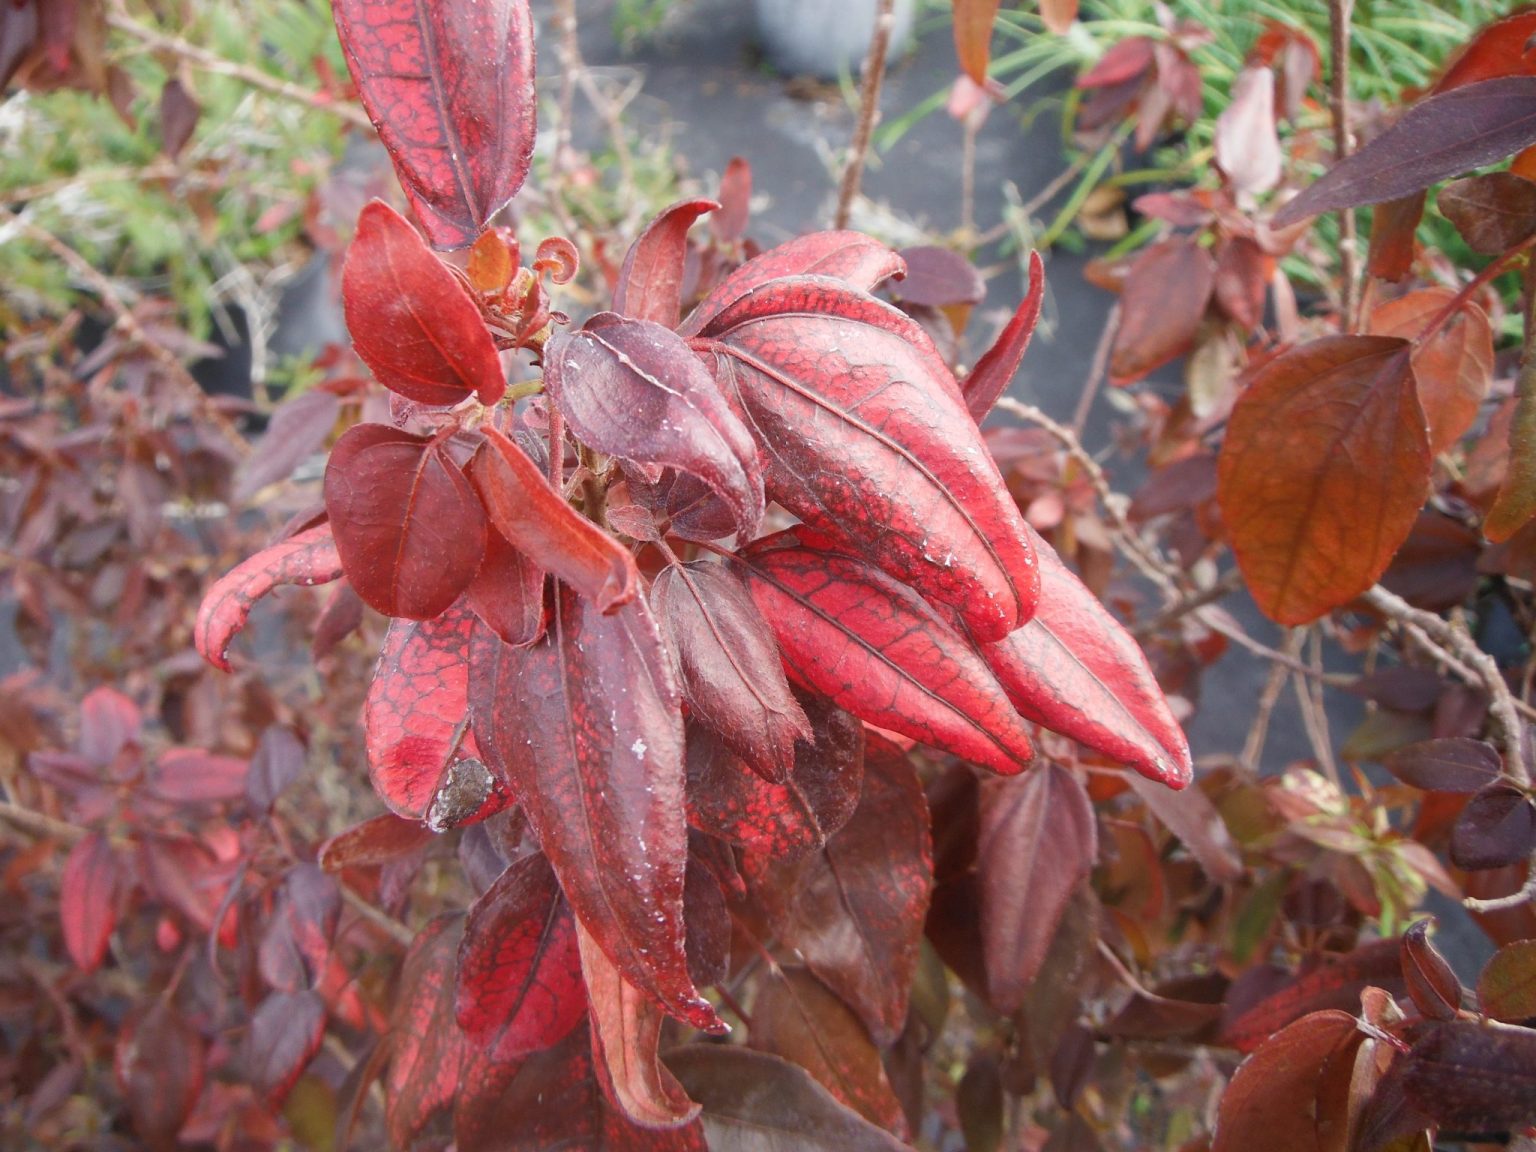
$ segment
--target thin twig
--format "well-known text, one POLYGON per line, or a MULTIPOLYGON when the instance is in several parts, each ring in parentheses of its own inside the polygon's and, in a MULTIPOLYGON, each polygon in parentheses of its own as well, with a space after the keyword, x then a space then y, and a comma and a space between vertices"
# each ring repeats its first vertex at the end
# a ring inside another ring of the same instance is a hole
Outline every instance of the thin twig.
POLYGON ((965 116, 963 127, 962 150, 961 233, 968 247, 972 244, 976 229, 975 206, 975 180, 977 141, 981 123, 975 114, 965 116))
MULTIPOLYGON (((1292 686, 1295 692, 1301 716, 1314 756, 1325 776, 1337 787, 1342 785, 1332 750, 1325 710, 1316 692, 1320 687, 1310 675, 1298 671, 1292 674, 1292 686)), ((1309 648, 1310 664, 1317 674, 1322 674, 1318 628, 1304 629, 1309 648)))
POLYGON ((889 45, 894 24, 894 0, 879 0, 877 14, 870 49, 864 65, 858 119, 847 162, 842 175, 833 228, 840 230, 847 227, 855 199, 858 195, 872 135, 878 118, 880 97, 889 45))
POLYGON ((87 834, 85 829, 79 827, 9 801, 0 801, 0 820, 18 830, 36 839, 50 839, 72 844, 83 838, 87 834))
POLYGON ((1464 907, 1472 911, 1486 913, 1512 909, 1528 901, 1536 900, 1536 858, 1529 865, 1528 878, 1519 890, 1504 896, 1488 898, 1465 897, 1462 902, 1464 907))
POLYGON ((1293 630, 1286 636, 1284 652, 1285 661, 1276 661, 1271 668, 1267 681, 1260 697, 1255 717, 1244 746, 1241 764, 1256 771, 1267 740, 1267 734, 1274 711, 1289 675, 1289 666, 1292 662, 1299 663, 1298 654, 1305 634, 1299 630, 1293 630))
POLYGON ((365 900, 343 883, 341 889, 344 902, 368 922, 379 929, 396 942, 408 947, 413 943, 416 934, 408 927, 365 900))
POLYGON ((1111 305, 1099 338, 1089 370, 1079 397, 1071 426, 1078 437, 1082 437, 1093 405, 1106 374, 1115 336, 1119 327, 1120 315, 1120 304, 1117 300, 1111 305))
POLYGON ((1168 606, 1156 616, 1137 625, 1131 629, 1132 635, 1139 640, 1156 635, 1191 614, 1198 614, 1202 623, 1210 627, 1210 620, 1202 614, 1201 610, 1218 602, 1242 586, 1242 573, 1235 568, 1228 571, 1209 587, 1188 594, 1168 606))
MULTIPOLYGON (((1354 0, 1330 0, 1330 55, 1331 59, 1330 100, 1333 124, 1333 140, 1336 160, 1341 161, 1348 156, 1351 148, 1349 113, 1349 32, 1354 0)), ((1356 219, 1353 209, 1344 209, 1340 216, 1340 273, 1341 281, 1340 308, 1341 330, 1347 333, 1352 331, 1355 323, 1357 264, 1357 238, 1356 219)))

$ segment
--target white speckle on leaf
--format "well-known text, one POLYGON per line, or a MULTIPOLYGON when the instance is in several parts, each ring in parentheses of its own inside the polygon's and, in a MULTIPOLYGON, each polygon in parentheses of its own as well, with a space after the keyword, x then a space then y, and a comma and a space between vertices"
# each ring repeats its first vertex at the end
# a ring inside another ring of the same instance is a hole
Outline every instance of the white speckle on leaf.
POLYGON ((637 738, 631 747, 631 752, 638 758, 643 760, 647 750, 647 747, 643 739, 637 738))

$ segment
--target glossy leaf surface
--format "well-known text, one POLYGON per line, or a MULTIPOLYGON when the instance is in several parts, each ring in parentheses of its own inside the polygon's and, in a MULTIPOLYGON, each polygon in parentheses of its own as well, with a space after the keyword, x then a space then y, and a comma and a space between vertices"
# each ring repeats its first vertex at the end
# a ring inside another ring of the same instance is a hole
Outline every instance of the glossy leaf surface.
POLYGON ((1427 1018, 1446 1020, 1455 1018, 1461 1006, 1461 987, 1449 964, 1428 938, 1429 918, 1415 923, 1402 935, 1401 952, 1404 979, 1408 993, 1418 1010, 1427 1018))
POLYGON ((393 161, 402 185, 436 248, 458 248, 470 244, 495 213, 517 192, 528 172, 534 144, 536 110, 532 21, 526 0, 451 0, 427 5, 404 0, 341 0, 333 6, 336 23, 351 75, 365 107, 393 161))
POLYGON ((720 208, 720 204, 709 199, 695 198, 672 205, 651 221, 630 249, 621 268, 613 300, 613 311, 636 320, 651 321, 671 329, 679 323, 688 232, 700 216, 720 208))
POLYGON ((392 1054, 385 1083, 386 1125, 393 1146, 406 1148, 435 1115, 452 1107, 467 1052, 466 1041, 454 1022, 455 965, 463 927, 463 917, 449 915, 434 919, 418 934, 407 955, 401 973, 390 1023, 392 1054))
POLYGON ((478 307, 456 275, 427 246, 413 226, 382 201, 372 201, 363 210, 343 267, 342 296, 353 347, 382 385, 408 399, 426 405, 455 405, 474 394, 485 405, 495 404, 506 388, 498 352, 478 307))
POLYGON ((1045 292, 1045 270, 1038 251, 1031 251, 1028 268, 1029 282, 1027 291, 1007 325, 961 383, 966 406, 973 419, 980 424, 999 398, 1006 393, 1018 371, 1039 320, 1045 292))

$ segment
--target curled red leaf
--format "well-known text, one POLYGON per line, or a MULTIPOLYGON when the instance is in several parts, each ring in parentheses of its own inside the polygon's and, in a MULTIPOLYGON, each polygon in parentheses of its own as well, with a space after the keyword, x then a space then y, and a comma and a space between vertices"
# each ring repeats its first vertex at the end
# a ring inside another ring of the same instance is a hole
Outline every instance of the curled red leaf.
POLYGON ((621 268, 614 294, 613 311, 634 319, 652 321, 670 328, 677 326, 680 316, 688 232, 699 217, 720 208, 719 202, 695 197, 672 205, 651 221, 630 249, 621 268))
POLYGON ((1044 298, 1045 276, 1043 264, 1038 251, 1032 251, 1029 260, 1029 286, 1015 313, 991 346, 961 383, 966 405, 976 423, 980 424, 1001 396, 1005 394, 1020 366, 1038 322, 1044 298))

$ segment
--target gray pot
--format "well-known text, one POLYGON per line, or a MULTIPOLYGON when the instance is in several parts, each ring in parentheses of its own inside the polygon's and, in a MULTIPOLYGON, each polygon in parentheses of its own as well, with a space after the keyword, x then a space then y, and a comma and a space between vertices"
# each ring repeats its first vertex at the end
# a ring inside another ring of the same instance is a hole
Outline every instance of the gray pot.
MULTIPOLYGON (((827 79, 835 78, 844 71, 856 76, 870 46, 878 0, 753 0, 763 48, 774 67, 785 74, 808 74, 827 79)), ((892 58, 906 49, 912 33, 916 0, 896 0, 890 51, 892 58)))

